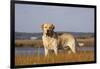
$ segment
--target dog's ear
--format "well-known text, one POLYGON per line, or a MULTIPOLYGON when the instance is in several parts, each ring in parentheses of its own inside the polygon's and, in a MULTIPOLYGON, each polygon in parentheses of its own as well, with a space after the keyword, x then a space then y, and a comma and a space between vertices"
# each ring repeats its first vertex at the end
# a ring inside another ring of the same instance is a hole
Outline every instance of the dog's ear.
POLYGON ((52 23, 52 28, 54 31, 55 27, 52 23))
POLYGON ((42 23, 41 28, 43 31, 44 24, 43 25, 42 23))

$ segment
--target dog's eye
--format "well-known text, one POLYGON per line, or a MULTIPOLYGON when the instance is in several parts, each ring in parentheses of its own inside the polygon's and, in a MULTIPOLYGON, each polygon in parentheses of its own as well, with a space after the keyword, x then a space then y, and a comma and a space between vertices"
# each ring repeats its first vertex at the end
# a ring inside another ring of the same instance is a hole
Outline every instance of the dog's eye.
POLYGON ((48 27, 51 29, 53 27, 48 27))

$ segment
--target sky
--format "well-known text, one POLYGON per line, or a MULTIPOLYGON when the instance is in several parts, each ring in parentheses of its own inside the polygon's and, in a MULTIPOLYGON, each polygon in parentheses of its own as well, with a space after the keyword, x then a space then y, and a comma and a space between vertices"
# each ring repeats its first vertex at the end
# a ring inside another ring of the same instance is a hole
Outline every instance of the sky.
POLYGON ((42 32, 41 25, 45 23, 51 23, 55 25, 55 31, 73 32, 92 32, 93 34, 94 30, 94 8, 85 8, 73 7, 69 7, 53 6, 37 5, 21 4, 15 4, 15 32, 28 32, 33 33, 42 32))

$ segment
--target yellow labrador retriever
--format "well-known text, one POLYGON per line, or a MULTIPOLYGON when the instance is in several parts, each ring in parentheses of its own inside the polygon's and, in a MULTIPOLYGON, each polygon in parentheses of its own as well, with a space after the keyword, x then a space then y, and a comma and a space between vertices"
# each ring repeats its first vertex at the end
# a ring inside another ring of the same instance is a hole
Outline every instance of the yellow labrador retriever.
POLYGON ((74 54, 76 52, 75 43, 75 39, 73 35, 69 34, 64 34, 60 36, 59 37, 55 31, 54 33, 54 28, 56 27, 52 24, 48 23, 46 24, 42 24, 41 29, 42 27, 43 33, 43 34, 42 38, 44 47, 45 55, 46 57, 47 55, 49 50, 53 50, 56 55, 57 55, 58 51, 58 47, 59 45, 63 47, 63 48, 67 46, 68 46, 74 54))

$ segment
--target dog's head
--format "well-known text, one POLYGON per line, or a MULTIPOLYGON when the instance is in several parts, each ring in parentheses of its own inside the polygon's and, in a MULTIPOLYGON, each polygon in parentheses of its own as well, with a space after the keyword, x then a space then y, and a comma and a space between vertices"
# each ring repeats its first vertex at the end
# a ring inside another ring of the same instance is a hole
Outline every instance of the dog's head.
POLYGON ((41 27, 44 33, 47 34, 51 34, 53 31, 55 27, 53 24, 47 23, 49 24, 45 23, 47 24, 42 24, 41 27))

